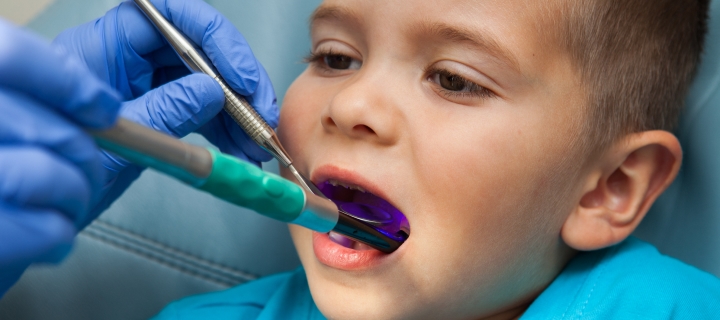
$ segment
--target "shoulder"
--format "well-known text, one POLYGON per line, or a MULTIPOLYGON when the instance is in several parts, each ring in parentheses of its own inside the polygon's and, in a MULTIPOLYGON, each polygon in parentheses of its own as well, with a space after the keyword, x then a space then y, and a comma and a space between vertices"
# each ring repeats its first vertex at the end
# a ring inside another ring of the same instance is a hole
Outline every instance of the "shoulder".
POLYGON ((657 319, 680 318, 720 318, 720 280, 714 276, 673 258, 661 254, 651 245, 635 238, 630 238, 622 243, 607 249, 579 254, 537 299, 526 312, 527 318, 537 317, 560 319, 586 319, 590 318, 603 319, 657 319))
POLYGON ((303 268, 301 268, 292 272, 283 273, 258 279, 226 290, 188 297, 174 302, 165 307, 154 319, 279 319, 288 316, 297 319, 324 319, 315 306, 310 294, 303 268))

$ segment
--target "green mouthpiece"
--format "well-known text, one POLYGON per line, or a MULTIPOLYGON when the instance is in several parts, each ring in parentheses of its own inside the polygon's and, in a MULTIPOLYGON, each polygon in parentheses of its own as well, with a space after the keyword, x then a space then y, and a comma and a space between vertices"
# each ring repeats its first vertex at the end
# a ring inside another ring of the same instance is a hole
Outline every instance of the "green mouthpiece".
POLYGON ((213 159, 213 165, 211 173, 204 183, 197 188, 208 192, 219 198, 240 206, 248 208, 271 218, 286 222, 294 221, 303 210, 305 203, 305 196, 301 187, 275 174, 266 172, 252 164, 221 153, 213 149, 208 149, 213 159))

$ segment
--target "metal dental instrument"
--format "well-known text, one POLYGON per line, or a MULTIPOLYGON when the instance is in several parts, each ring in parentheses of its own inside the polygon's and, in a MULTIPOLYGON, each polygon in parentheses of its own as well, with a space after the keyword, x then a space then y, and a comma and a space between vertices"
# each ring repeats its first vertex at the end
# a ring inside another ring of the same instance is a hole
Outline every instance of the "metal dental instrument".
POLYGON ((257 144, 270 153, 284 166, 288 168, 304 188, 318 196, 325 197, 310 180, 298 172, 292 164, 292 160, 282 146, 274 131, 244 98, 231 89, 204 53, 200 50, 170 23, 162 15, 149 0, 133 0, 164 37, 172 47, 187 67, 193 72, 206 74, 213 78, 221 87, 225 94, 226 100, 224 108, 237 123, 257 144))
POLYGON ((248 208, 274 219, 303 226, 319 232, 334 231, 386 253, 394 252, 407 238, 408 234, 403 231, 392 232, 371 224, 365 223, 341 212, 337 205, 326 198, 315 195, 294 183, 274 174, 266 172, 252 164, 214 150, 192 145, 165 134, 124 119, 120 118, 115 126, 107 130, 91 132, 100 147, 137 164, 151 167, 217 197, 237 205, 248 208))

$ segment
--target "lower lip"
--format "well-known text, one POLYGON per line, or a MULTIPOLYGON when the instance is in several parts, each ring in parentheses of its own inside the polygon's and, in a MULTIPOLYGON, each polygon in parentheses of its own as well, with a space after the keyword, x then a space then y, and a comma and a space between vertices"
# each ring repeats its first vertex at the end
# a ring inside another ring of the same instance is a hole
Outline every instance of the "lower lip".
POLYGON ((333 268, 350 271, 355 270, 360 270, 370 268, 380 263, 388 255, 374 249, 366 250, 356 250, 348 248, 334 242, 330 239, 328 234, 323 233, 313 232, 313 246, 314 252, 318 260, 325 265, 333 268))

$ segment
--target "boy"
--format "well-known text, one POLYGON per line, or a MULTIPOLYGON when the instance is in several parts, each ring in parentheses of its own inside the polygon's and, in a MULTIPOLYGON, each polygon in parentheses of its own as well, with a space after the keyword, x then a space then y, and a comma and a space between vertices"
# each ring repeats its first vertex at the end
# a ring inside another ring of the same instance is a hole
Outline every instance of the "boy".
POLYGON ((158 317, 176 317, 386 319, 632 318, 720 318, 720 280, 661 254, 649 245, 629 237, 656 198, 671 184, 680 166, 682 154, 678 141, 670 132, 699 59, 705 28, 708 1, 570 1, 460 0, 439 4, 434 1, 354 1, 326 0, 315 12, 311 21, 312 49, 307 69, 286 92, 278 130, 299 171, 309 173, 315 183, 333 182, 351 193, 366 192, 387 201, 406 214, 412 235, 400 249, 388 256, 335 234, 320 234, 295 226, 290 227, 304 270, 263 279, 226 291, 189 298, 168 306, 158 317))

